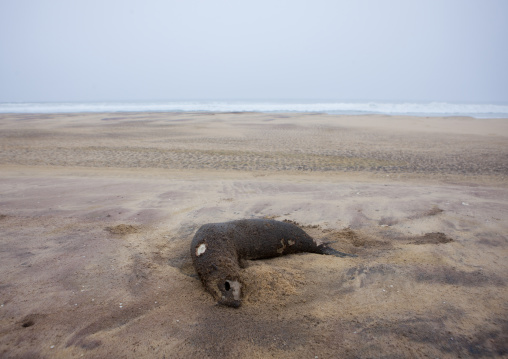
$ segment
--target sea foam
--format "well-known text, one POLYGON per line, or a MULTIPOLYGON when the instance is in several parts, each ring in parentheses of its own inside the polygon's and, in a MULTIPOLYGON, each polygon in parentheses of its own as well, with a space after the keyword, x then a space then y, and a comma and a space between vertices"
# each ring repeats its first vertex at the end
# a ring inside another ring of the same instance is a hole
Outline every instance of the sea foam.
POLYGON ((406 115, 421 116, 468 116, 478 118, 508 118, 508 104, 465 104, 438 102, 423 103, 369 102, 320 102, 268 101, 264 102, 246 101, 170 101, 168 102, 132 102, 48 103, 0 103, 0 113, 71 113, 94 112, 267 112, 271 113, 278 112, 306 112, 353 115, 366 114, 406 115))

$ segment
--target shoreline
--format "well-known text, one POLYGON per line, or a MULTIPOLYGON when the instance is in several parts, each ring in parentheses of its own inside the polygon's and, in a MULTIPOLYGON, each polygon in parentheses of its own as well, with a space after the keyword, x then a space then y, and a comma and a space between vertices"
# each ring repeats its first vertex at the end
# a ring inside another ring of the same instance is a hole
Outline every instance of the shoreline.
POLYGON ((380 114, 424 117, 469 116, 477 118, 508 118, 508 108, 507 103, 498 102, 494 103, 462 103, 450 102, 364 101, 299 100, 232 100, 228 101, 220 100, 183 100, 181 101, 88 102, 56 102, 32 103, 27 102, 9 103, 0 103, 0 112, 29 113, 72 113, 125 112, 174 112, 229 113, 311 113, 341 115, 359 115, 380 114))

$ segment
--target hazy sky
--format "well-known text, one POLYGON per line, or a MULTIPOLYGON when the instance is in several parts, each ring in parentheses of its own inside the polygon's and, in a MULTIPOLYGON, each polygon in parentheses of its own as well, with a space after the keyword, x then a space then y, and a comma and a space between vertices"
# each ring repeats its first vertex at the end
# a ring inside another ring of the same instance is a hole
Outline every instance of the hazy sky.
POLYGON ((388 0, 356 1, 324 0, 291 1, 195 0, 85 0, 0 0, 0 102, 31 101, 93 101, 215 99, 323 99, 339 101, 356 100, 476 102, 508 102, 508 1, 478 0, 388 0))

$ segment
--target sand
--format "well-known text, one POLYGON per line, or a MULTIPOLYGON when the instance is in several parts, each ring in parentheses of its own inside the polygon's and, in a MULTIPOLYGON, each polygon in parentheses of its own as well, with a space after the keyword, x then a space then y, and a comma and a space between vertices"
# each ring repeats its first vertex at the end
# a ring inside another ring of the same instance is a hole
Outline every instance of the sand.
POLYGON ((422 118, 375 116, 337 116, 320 114, 200 113, 116 113, 92 114, 0 115, 0 357, 4 358, 242 358, 415 358, 508 357, 508 119, 422 118), (218 306, 203 288, 192 267, 189 252, 190 241, 201 224, 242 218, 270 218, 295 221, 315 238, 332 241, 335 249, 358 255, 353 259, 305 253, 266 260, 250 261, 243 273, 247 288, 241 309, 218 306))

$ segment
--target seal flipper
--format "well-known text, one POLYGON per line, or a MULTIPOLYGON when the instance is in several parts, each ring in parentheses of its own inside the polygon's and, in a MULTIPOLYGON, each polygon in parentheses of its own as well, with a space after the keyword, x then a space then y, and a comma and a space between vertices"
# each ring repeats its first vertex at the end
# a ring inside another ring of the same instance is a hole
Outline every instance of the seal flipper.
POLYGON ((353 254, 346 253, 338 251, 328 246, 328 243, 324 243, 318 246, 319 252, 321 254, 329 255, 333 255, 337 257, 357 257, 357 255, 353 254))

